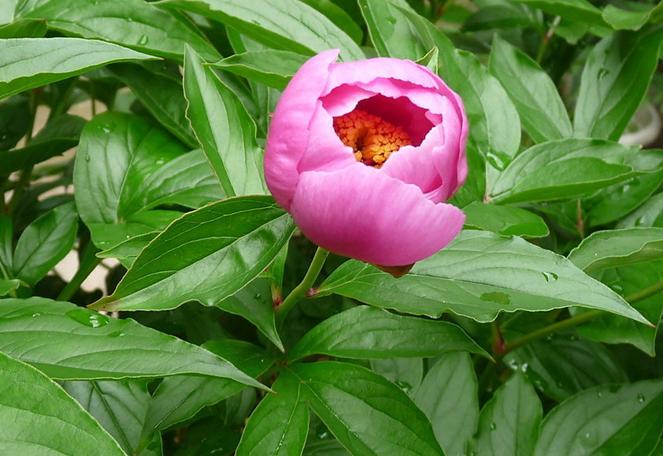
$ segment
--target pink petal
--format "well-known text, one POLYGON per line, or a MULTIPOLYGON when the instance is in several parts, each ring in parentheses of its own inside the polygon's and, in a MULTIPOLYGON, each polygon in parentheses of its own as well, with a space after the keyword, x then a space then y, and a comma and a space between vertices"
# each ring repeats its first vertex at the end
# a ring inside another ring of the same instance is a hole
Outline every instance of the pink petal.
POLYGON ((435 204, 425 197, 418 187, 394 179, 376 169, 358 163, 353 166, 330 172, 309 171, 301 175, 290 211, 304 234, 315 243, 338 254, 385 266, 398 266, 411 264, 433 254, 448 244, 461 230, 465 215, 456 207, 442 203, 435 204))
POLYGON ((328 89, 324 95, 328 94, 331 90, 343 84, 367 83, 377 78, 390 78, 413 83, 424 87, 435 88, 439 86, 438 77, 434 75, 424 67, 418 65, 411 61, 392 58, 373 58, 371 59, 333 64, 330 70, 328 89))
POLYGON ((289 208, 299 177, 297 166, 306 149, 309 137, 309 123, 318 103, 318 99, 327 85, 329 69, 339 54, 339 50, 330 50, 321 53, 311 58, 300 68, 282 94, 278 103, 270 126, 265 149, 265 176, 268 187, 278 203, 285 208, 289 208))

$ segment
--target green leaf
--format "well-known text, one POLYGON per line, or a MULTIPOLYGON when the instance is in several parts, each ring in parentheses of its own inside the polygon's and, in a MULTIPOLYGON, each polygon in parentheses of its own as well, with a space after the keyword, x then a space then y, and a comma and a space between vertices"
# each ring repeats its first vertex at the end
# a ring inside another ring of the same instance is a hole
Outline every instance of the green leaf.
POLYGON ((621 456, 636 456, 649 454, 659 442, 663 417, 663 380, 648 380, 632 384, 619 386, 600 386, 580 393, 554 408, 545 418, 535 452, 535 456, 547 456, 553 454, 617 454, 621 456))
POLYGON ((154 67, 146 65, 116 64, 110 67, 112 73, 131 89, 131 91, 150 112, 159 123, 189 147, 197 147, 197 142, 193 134, 188 120, 185 115, 186 103, 183 93, 182 83, 180 77, 176 80, 159 72, 150 70, 154 67))
POLYGON ((0 66, 3 70, 0 76, 0 99, 33 88, 72 77, 108 64, 123 61, 152 59, 153 57, 116 45, 100 41, 75 38, 55 38, 30 38, 0 39, 0 66))
MULTIPOLYGON (((605 314, 597 317, 577 328, 577 332, 584 337, 597 341, 612 344, 627 343, 634 346, 653 357, 656 353, 656 345, 657 327, 653 327, 637 324, 627 319, 605 314)), ((654 286, 663 280, 663 260, 657 260, 601 271, 600 276, 601 281, 624 296, 636 295, 649 287, 654 286)), ((663 317, 663 302, 658 293, 648 298, 639 300, 632 305, 651 322, 660 322, 663 317)))
POLYGON ((392 358, 372 359, 369 361, 371 370, 377 373, 396 385, 411 397, 414 390, 421 384, 424 373, 423 358, 409 358, 392 358))
POLYGON ((14 279, 0 279, 0 297, 6 296, 6 295, 10 294, 20 286, 21 284, 20 280, 14 279))
POLYGON ((340 29, 322 14, 311 7, 296 0, 282 0, 275 2, 268 0, 252 0, 249 4, 242 0, 166 0, 160 3, 165 7, 178 8, 205 16, 218 21, 257 41, 272 47, 309 55, 335 48, 341 49, 341 57, 345 60, 356 60, 366 58, 358 45, 340 29))
POLYGON ((51 119, 46 125, 25 147, 8 151, 0 151, 0 175, 7 175, 12 172, 20 170, 44 161, 78 145, 80 134, 86 122, 82 117, 65 114, 51 119))
POLYGON ((157 56, 182 60, 185 44, 195 49, 207 59, 217 59, 220 55, 198 30, 186 19, 142 0, 124 0, 120 2, 100 2, 96 0, 78 0, 74 9, 68 0, 50 0, 43 5, 32 10, 23 17, 45 19, 49 28, 66 34, 109 41, 143 52, 157 56))
MULTIPOLYGON (((143 437, 149 437, 153 432, 165 430, 176 424, 192 418, 205 407, 213 405, 238 393, 247 386, 228 379, 183 375, 165 378, 154 391, 143 430, 143 437)), ((240 369, 253 377, 257 377, 266 371, 274 361, 274 357, 261 348, 249 343, 232 339, 212 340, 204 344, 204 348, 221 357, 228 360, 240 369)))
POLYGON ((205 66, 199 56, 190 49, 186 49, 184 65, 184 91, 188 106, 187 115, 197 138, 227 196, 265 193, 262 172, 262 156, 257 145, 255 124, 235 94, 214 74, 213 70, 205 66))
POLYGON ((471 357, 466 353, 459 352, 443 354, 427 373, 420 387, 415 391, 414 400, 418 407, 424 412, 431 422, 438 441, 449 456, 465 455, 466 446, 476 431, 479 415, 479 403, 477 391, 477 379, 471 357))
POLYGON ((507 0, 503 1, 493 2, 483 5, 466 20, 463 24, 463 31, 474 31, 500 29, 508 29, 522 27, 532 27, 538 29, 542 28, 542 18, 532 10, 523 5, 515 4, 507 0))
POLYGON ((33 20, 19 20, 18 21, 0 26, 0 38, 35 38, 42 37, 46 34, 47 30, 45 21, 39 20, 33 20))
POLYGON ((354 20, 349 13, 346 13, 347 5, 340 4, 338 5, 332 0, 301 0, 305 3, 322 13, 340 29, 344 31, 356 44, 361 44, 363 40, 363 32, 359 25, 354 20))
POLYGON ((4 278, 8 278, 12 269, 13 257, 13 223, 11 217, 4 214, 0 214, 0 272, 4 278))
POLYGON ((302 400, 302 390, 305 386, 299 382, 298 378, 288 371, 283 371, 272 387, 275 392, 263 398, 252 414, 247 423, 236 451, 236 456, 266 454, 276 456, 281 455, 286 456, 301 455, 306 441, 309 425, 309 413, 308 406, 302 400))
POLYGON ((573 130, 566 109, 554 84, 548 75, 528 55, 496 36, 493 42, 489 67, 492 74, 498 79, 513 101, 522 121, 524 129, 535 142, 560 139, 571 137, 573 130))
POLYGON ((58 385, 36 369, 0 353, 0 395, 3 399, 0 408, 0 420, 3 424, 0 428, 0 452, 9 455, 64 454, 101 454, 111 456, 123 456, 124 452, 105 430, 74 400, 58 385))
POLYGON ((617 224, 617 228, 642 227, 654 226, 663 227, 663 193, 659 193, 651 198, 639 208, 617 224))
POLYGON ((644 25, 651 20, 660 22, 661 16, 663 13, 663 4, 659 3, 655 5, 644 4, 632 1, 630 2, 620 2, 619 7, 612 4, 606 5, 602 13, 603 20, 614 29, 620 30, 625 29, 634 30, 638 30, 644 25))
POLYGON ((19 96, 4 100, 0 100, 0 131, 2 131, 2 136, 0 136, 0 149, 9 149, 14 147, 26 134, 30 128, 31 124, 31 113, 27 96, 19 96))
POLYGON ((410 273, 398 279, 371 266, 354 260, 348 261, 335 270, 320 286, 318 296, 335 293, 375 306, 412 314, 438 317, 447 311, 483 322, 493 321, 500 312, 513 312, 517 310, 540 311, 573 306, 592 308, 614 313, 646 324, 645 319, 619 296, 607 287, 586 275, 565 258, 517 238, 504 238, 488 232, 469 230, 463 232, 454 242, 437 254, 415 264, 410 273))
POLYGON ((658 62, 659 51, 663 34, 663 27, 636 33, 620 32, 603 39, 594 47, 588 56, 582 75, 574 117, 575 136, 582 137, 604 138, 618 140, 646 93, 658 62))
POLYGON ((13 259, 13 276, 29 284, 34 285, 42 278, 73 248, 78 227, 78 216, 72 202, 57 207, 38 218, 27 227, 18 240, 13 259))
POLYGON ((620 219, 639 207, 652 196, 651 195, 660 188, 663 183, 663 170, 649 174, 642 175, 604 190, 592 198, 592 202, 595 202, 588 211, 586 216, 588 227, 594 227, 604 225, 620 219))
POLYGON ((513 235, 531 238, 545 237, 549 235, 549 230, 544 220, 539 216, 524 209, 508 206, 500 206, 492 204, 486 204, 479 202, 475 202, 462 208, 466 216, 465 225, 466 228, 490 231, 503 235, 513 235))
POLYGON ((505 359, 512 369, 523 371, 536 387, 548 396, 557 401, 561 401, 578 392, 595 385, 610 383, 618 383, 627 381, 626 373, 615 361, 608 350, 601 344, 581 339, 573 335, 558 334, 544 339, 532 342, 508 354, 505 359))
POLYGON ((408 21, 403 9, 415 14, 406 0, 359 0, 360 9, 368 28, 371 41, 380 56, 401 58, 415 60, 423 56, 428 50, 417 38, 417 32, 414 24, 408 21))
POLYGON ((550 201, 575 198, 591 194, 597 190, 633 177, 636 172, 638 151, 620 144, 601 140, 581 139, 568 139, 541 143, 522 152, 499 176, 492 190, 492 197, 496 202, 509 203, 532 201, 550 201))
POLYGON ((581 244, 570 252, 569 258, 575 265, 589 273, 593 273, 601 269, 647 261, 663 257, 663 228, 650 228, 638 227, 616 230, 608 230, 595 232, 581 242, 581 244))
POLYGON ((414 25, 427 49, 437 47, 439 51, 439 73, 446 83, 462 97, 469 122, 471 126, 470 135, 483 155, 492 166, 499 170, 503 169, 518 151, 521 139, 520 119, 515 107, 502 86, 496 78, 490 74, 474 54, 454 48, 453 44, 441 31, 427 20, 410 11, 402 10, 414 25))
POLYGON ((284 347, 276 328, 274 308, 271 293, 271 285, 270 281, 259 277, 240 290, 235 294, 217 303, 216 306, 225 311, 233 314, 241 316, 249 321, 257 327, 279 350, 284 351, 284 347))
POLYGON ((134 454, 139 442, 140 433, 150 400, 150 396, 147 389, 147 385, 143 382, 101 381, 96 382, 84 381, 65 382, 63 386, 66 392, 80 403, 83 408, 88 411, 120 445, 127 454, 134 454))
POLYGON ((74 380, 99 379, 149 378, 183 374, 192 374, 231 379, 244 384, 261 387, 259 383, 239 370, 226 360, 192 344, 141 325, 130 319, 118 320, 72 304, 34 297, 27 299, 0 299, 0 351, 34 365, 53 378, 74 380))
POLYGON ((171 224, 144 249, 120 282, 112 295, 94 303, 93 308, 111 310, 165 310, 174 308, 186 302, 195 300, 207 305, 214 305, 233 295, 257 276, 267 267, 290 237, 294 229, 292 219, 267 196, 252 196, 227 199, 186 214, 171 224))
POLYGON ((366 369, 356 365, 334 362, 318 362, 306 364, 294 364, 290 370, 299 380, 303 397, 339 441, 354 455, 394 454, 437 455, 443 454, 435 438, 431 426, 426 417, 415 405, 403 391, 382 377, 366 369))
POLYGON ((321 354, 343 358, 366 359, 408 357, 432 357, 446 352, 463 351, 490 356, 479 346, 459 327, 451 323, 398 315, 367 306, 358 306, 330 317, 308 332, 292 349, 289 354, 289 359, 296 360, 314 354, 321 354))
POLYGON ((604 25, 601 15, 601 11, 586 0, 515 0, 515 1, 541 10, 552 15, 579 21, 586 22, 597 25, 604 25))
POLYGON ((213 66, 245 78, 252 81, 263 84, 281 90, 283 90, 291 78, 309 57, 292 52, 272 49, 265 49, 258 51, 250 51, 232 55, 224 59, 214 63, 213 66))
POLYGON ((196 207, 223 196, 208 165, 199 151, 187 153, 185 148, 156 126, 137 116, 121 113, 104 113, 93 118, 86 126, 82 133, 74 170, 74 179, 76 203, 82 219, 90 230, 95 245, 101 249, 109 249, 132 237, 161 230, 181 214, 175 211, 153 211, 158 205, 173 204, 196 207))
POLYGON ((501 388, 496 391, 493 397, 483 408, 479 420, 479 427, 476 448, 477 454, 492 454, 531 455, 536 444, 543 413, 541 403, 534 389, 520 372, 516 372, 501 388))

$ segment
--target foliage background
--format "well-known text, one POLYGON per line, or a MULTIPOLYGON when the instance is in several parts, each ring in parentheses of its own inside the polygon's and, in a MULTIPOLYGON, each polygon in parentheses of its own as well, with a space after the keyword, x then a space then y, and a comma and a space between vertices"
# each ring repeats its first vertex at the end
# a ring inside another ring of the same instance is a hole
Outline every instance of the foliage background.
POLYGON ((525 0, 160 0, 2 0, 0 7, 0 176, 4 192, 0 210, 0 451, 4 454, 159 455, 264 454, 635 455, 663 455, 663 340, 657 333, 663 310, 663 171, 659 116, 663 83, 660 70, 663 6, 649 1, 525 0), (261 154, 270 114, 289 78, 309 55, 337 47, 346 61, 378 55, 412 59, 433 69, 463 97, 471 124, 469 180, 453 201, 467 213, 466 229, 450 247, 417 265, 400 280, 362 263, 317 252, 264 191, 261 154), (287 314, 277 305, 292 291, 304 291, 315 284, 315 291, 287 314), (77 272, 65 282, 56 266, 72 250, 78 258, 77 272), (105 275, 103 290, 81 286, 91 273, 105 275))

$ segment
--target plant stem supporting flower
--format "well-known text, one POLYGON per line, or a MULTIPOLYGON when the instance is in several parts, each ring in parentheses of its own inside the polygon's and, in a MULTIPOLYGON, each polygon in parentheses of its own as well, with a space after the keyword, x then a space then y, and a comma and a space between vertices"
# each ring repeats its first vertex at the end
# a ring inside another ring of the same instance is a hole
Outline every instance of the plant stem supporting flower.
POLYGON ((320 247, 318 247, 315 254, 303 279, 289 294, 284 300, 276 309, 278 319, 282 322, 288 313, 307 293, 312 287, 315 281, 320 273, 323 266, 329 253, 328 251, 320 247))

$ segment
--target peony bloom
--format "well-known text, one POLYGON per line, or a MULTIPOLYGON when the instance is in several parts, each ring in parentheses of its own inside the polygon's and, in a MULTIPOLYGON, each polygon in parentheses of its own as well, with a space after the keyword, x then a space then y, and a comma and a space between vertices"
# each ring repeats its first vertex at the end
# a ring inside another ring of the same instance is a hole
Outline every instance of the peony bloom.
POLYGON ((437 76, 424 67, 407 60, 380 58, 336 64, 337 50, 330 50, 313 57, 299 69, 281 96, 270 125, 265 154, 265 173, 267 185, 278 203, 290 212, 303 233, 313 242, 334 253, 383 266, 405 266, 430 256, 448 244, 462 229, 464 215, 458 208, 444 203, 464 182, 467 172, 465 149, 468 125, 461 99, 437 76))

